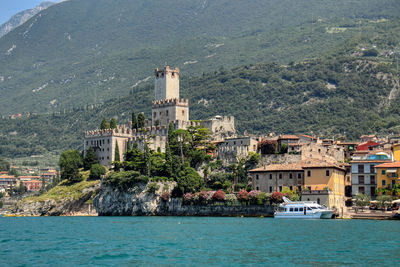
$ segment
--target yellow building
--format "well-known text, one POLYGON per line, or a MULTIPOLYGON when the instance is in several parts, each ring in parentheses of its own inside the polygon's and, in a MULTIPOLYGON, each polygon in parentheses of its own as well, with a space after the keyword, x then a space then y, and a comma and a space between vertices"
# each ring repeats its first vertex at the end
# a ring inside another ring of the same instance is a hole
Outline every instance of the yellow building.
POLYGON ((400 161, 396 161, 396 162, 385 163, 375 166, 377 170, 377 188, 381 188, 381 189, 389 187, 391 187, 396 184, 400 184, 400 161))
POLYGON ((330 208, 335 208, 339 211, 345 206, 345 169, 335 164, 321 161, 321 162, 312 161, 303 165, 304 173, 304 185, 307 190, 303 192, 302 201, 316 201, 329 207, 330 208))
POLYGON ((392 148, 393 151, 394 161, 400 161, 400 144, 394 144, 392 148))

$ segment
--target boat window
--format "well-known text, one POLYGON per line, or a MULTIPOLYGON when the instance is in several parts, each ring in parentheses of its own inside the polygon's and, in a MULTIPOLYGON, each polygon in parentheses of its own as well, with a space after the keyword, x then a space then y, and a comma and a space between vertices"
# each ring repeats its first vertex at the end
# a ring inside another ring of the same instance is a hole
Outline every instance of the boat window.
POLYGON ((307 207, 307 210, 313 210, 309 207, 307 207))
POLYGON ((298 211, 303 211, 303 207, 302 207, 298 209, 300 210, 298 211))
POLYGON ((293 212, 293 208, 290 208, 290 212, 293 212))
POLYGON ((297 206, 294 210, 296 213, 298 210, 297 206))
POLYGON ((310 207, 313 209, 318 209, 315 207, 310 207))

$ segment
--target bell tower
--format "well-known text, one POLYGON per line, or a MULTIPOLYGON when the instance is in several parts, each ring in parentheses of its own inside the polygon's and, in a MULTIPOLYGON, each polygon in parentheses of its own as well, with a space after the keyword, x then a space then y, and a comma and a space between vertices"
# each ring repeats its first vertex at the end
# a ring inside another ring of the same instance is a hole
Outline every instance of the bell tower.
POLYGON ((152 107, 152 126, 167 126, 171 122, 179 124, 177 125, 182 125, 189 121, 189 101, 186 99, 180 99, 179 90, 179 68, 171 68, 170 66, 166 66, 160 71, 157 67, 155 70, 155 95, 152 107))

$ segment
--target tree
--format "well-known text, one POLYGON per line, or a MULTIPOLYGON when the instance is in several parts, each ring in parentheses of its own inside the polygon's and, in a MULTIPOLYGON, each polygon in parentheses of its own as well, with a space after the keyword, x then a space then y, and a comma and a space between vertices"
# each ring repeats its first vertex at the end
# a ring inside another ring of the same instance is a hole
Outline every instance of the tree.
POLYGON ((117 129, 117 124, 115 118, 112 118, 110 121, 110 128, 113 129, 117 129))
POLYGON ((105 175, 106 171, 104 167, 101 165, 97 163, 98 164, 93 164, 90 169, 90 172, 89 179, 93 180, 100 179, 102 175, 105 175))
POLYGON ((102 118, 104 119, 102 120, 100 125, 100 129, 104 130, 105 129, 109 129, 110 127, 110 123, 107 122, 106 118, 102 118))
POLYGON ((80 152, 76 150, 68 150, 61 153, 59 161, 59 164, 61 172, 61 177, 62 179, 66 179, 71 183, 73 183, 78 182, 82 180, 82 176, 79 172, 79 167, 80 169, 83 165, 83 161, 80 152))
POLYGON ((132 129, 136 129, 137 131, 138 127, 138 121, 134 110, 133 109, 131 115, 132 125, 132 129))
POLYGON ((165 172, 167 176, 168 177, 172 177, 173 172, 172 169, 172 157, 170 147, 168 141, 166 142, 165 155, 165 162, 164 166, 165 168, 165 172))
POLYGON ((139 129, 141 129, 145 127, 145 117, 143 113, 139 113, 138 117, 137 118, 137 125, 139 129))
POLYGON ((361 208, 363 210, 365 206, 369 205, 370 203, 370 197, 367 195, 360 193, 359 192, 356 196, 356 202, 355 200, 356 206, 357 206, 361 208))
POLYGON ((9 171, 10 169, 10 163, 2 158, 0 156, 0 171, 9 171))
POLYGON ((136 171, 142 174, 145 172, 145 164, 143 152, 139 149, 137 143, 133 143, 133 144, 132 148, 125 153, 125 159, 123 164, 125 172, 126 171, 136 171))
POLYGON ((288 152, 288 145, 284 143, 282 144, 281 145, 279 150, 279 154, 283 154, 288 152))
POLYGON ((185 166, 182 171, 181 170, 178 174, 177 181, 178 186, 183 193, 193 192, 197 192, 198 191, 203 187, 204 183, 204 182, 200 175, 196 172, 197 171, 189 166, 185 166))
POLYGON ((387 195, 379 195, 379 197, 378 195, 376 199, 377 201, 378 207, 382 209, 383 209, 383 211, 388 207, 390 207, 392 203, 392 199, 391 196, 387 195))
POLYGON ((116 142, 115 146, 114 161, 120 162, 120 154, 119 149, 118 142, 116 142))
POLYGON ((85 170, 90 170, 91 166, 94 164, 98 164, 99 162, 93 148, 92 147, 88 147, 90 148, 86 151, 86 154, 83 160, 83 166, 85 170))

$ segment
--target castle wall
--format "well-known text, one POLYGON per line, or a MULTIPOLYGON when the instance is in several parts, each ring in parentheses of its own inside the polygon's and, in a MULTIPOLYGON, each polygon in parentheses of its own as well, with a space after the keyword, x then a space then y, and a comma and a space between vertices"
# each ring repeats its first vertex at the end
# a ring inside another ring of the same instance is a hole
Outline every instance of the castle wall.
POLYGON ((234 117, 232 116, 228 117, 224 116, 216 116, 208 120, 204 120, 200 122, 200 125, 205 128, 209 129, 212 134, 212 138, 215 140, 223 140, 227 138, 231 138, 236 137, 236 132, 234 122, 234 117))
POLYGON ((180 99, 168 99, 170 100, 154 101, 152 107, 152 123, 153 127, 157 121, 160 126, 167 125, 171 122, 178 121, 176 120, 183 121, 189 121, 189 104, 188 100, 180 99))
POLYGON ((155 69, 155 100, 174 99, 179 99, 179 68, 171 69, 168 65, 162 70, 155 69))

